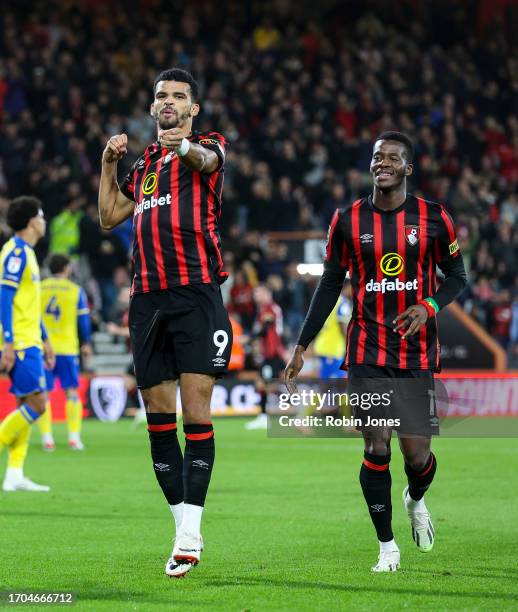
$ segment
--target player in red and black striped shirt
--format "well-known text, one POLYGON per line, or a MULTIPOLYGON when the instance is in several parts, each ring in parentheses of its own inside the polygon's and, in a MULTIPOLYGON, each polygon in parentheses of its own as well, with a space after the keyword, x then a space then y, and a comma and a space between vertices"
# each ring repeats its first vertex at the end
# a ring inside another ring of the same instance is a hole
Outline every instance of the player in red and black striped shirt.
POLYGON ((173 69, 162 72, 156 79, 151 114, 157 124, 158 139, 138 158, 119 189, 117 181, 117 162, 127 151, 127 136, 123 134, 111 137, 103 153, 99 203, 102 228, 111 229, 133 215, 133 277, 129 315, 129 325, 137 382, 145 402, 154 471, 175 519, 177 533, 172 554, 166 565, 166 575, 180 577, 198 563, 203 545, 200 533, 201 517, 214 461, 214 441, 210 404, 214 381, 228 366, 232 344, 232 330, 219 287, 228 275, 223 269, 218 228, 221 209, 225 140, 218 132, 201 133, 193 131, 192 122, 199 112, 198 85, 192 76, 184 70, 173 69), (179 378, 186 445, 183 457, 176 433, 176 386, 179 378))
MULTIPOLYGON (((405 492, 405 504, 411 520, 414 538, 419 549, 426 552, 433 547, 434 531, 423 497, 433 478, 437 462, 431 450, 431 429, 421 425, 430 419, 430 403, 425 397, 433 387, 433 372, 439 370, 439 353, 436 313, 454 299, 466 286, 466 276, 451 217, 443 206, 406 193, 406 178, 412 174, 413 145, 408 137, 398 132, 385 132, 375 141, 370 169, 374 185, 372 194, 336 211, 330 226, 323 276, 316 291, 292 358, 285 371, 287 382, 294 380, 303 365, 303 352, 319 331, 337 301, 347 272, 350 276, 353 293, 353 312, 347 335, 347 351, 343 367, 348 369, 350 383, 368 391, 367 379, 422 379, 425 401, 403 406, 403 414, 408 417, 398 430, 409 485, 405 492), (436 284, 436 265, 446 276, 438 290, 436 284)), ((373 571, 393 571, 399 567, 399 553, 391 528, 391 478, 389 473, 391 428, 362 426, 365 449, 360 481, 380 543, 380 558, 373 571)))

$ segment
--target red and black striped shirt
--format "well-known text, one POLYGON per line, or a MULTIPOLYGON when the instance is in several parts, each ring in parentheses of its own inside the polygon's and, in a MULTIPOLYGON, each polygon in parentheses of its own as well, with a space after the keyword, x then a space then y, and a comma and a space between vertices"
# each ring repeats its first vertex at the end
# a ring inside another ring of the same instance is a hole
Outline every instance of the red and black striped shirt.
POLYGON ((460 256, 453 221, 443 206, 408 194, 404 204, 392 211, 383 211, 373 205, 371 196, 356 201, 348 207, 336 211, 330 226, 324 269, 343 274, 349 272, 353 294, 353 314, 348 327, 345 365, 367 364, 405 369, 439 369, 439 348, 436 318, 431 316, 418 333, 403 340, 400 333, 395 334, 393 320, 408 307, 432 296, 436 290, 436 265, 460 256))
POLYGON ((166 289, 176 286, 203 283, 224 282, 228 275, 223 269, 218 223, 221 213, 223 183, 224 179, 225 139, 217 132, 204 133, 194 132, 189 140, 215 152, 219 159, 218 167, 212 174, 206 174, 189 170, 179 159, 176 153, 155 142, 147 148, 142 156, 138 158, 120 187, 123 194, 134 201, 132 262, 133 270, 132 294, 166 289))

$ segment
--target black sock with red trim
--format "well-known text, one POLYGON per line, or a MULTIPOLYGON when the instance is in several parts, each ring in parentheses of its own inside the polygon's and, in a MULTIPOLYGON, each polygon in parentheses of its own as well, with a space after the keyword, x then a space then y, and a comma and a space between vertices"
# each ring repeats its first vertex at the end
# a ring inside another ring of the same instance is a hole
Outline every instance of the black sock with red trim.
POLYGON ((214 434, 213 427, 211 422, 200 424, 196 424, 184 425, 184 431, 186 439, 184 458, 183 474, 185 495, 184 498, 185 503, 200 506, 204 506, 205 500, 211 477, 215 456, 214 434))
POLYGON ((379 542, 389 542, 394 538, 391 525, 392 517, 391 494, 391 476, 389 468, 391 455, 390 454, 382 456, 374 455, 365 451, 359 477, 364 497, 367 503, 372 522, 376 530, 379 542))
POLYGON ((151 454, 153 462, 153 466, 157 480, 169 504, 174 505, 182 502, 184 498, 183 475, 183 460, 181 448, 177 436, 176 414, 152 413, 147 413, 148 430, 151 447, 151 454))
POLYGON ((419 472, 412 469, 409 465, 405 463, 405 471, 407 475, 409 487, 409 496, 415 501, 422 499, 432 482, 436 472, 437 466, 437 462, 434 454, 430 452, 430 456, 424 468, 419 472))

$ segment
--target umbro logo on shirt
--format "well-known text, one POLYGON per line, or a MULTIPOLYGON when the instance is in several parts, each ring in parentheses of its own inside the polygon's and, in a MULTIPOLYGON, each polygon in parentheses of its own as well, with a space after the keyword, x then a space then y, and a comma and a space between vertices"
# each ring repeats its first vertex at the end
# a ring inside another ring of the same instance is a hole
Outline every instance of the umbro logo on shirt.
POLYGON ((361 244, 363 244, 372 243, 373 239, 373 235, 368 233, 366 233, 360 236, 360 240, 361 244))

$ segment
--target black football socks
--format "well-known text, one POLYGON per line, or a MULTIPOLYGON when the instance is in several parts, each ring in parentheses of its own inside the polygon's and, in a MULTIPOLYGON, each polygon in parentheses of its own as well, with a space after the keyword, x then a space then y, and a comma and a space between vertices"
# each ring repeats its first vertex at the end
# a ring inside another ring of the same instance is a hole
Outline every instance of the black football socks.
POLYGON ((391 481, 391 476, 389 468, 391 455, 389 454, 382 456, 374 455, 365 451, 359 477, 364 497, 367 503, 372 522, 376 530, 379 542, 390 542, 394 538, 392 530, 391 481))
POLYGON ((415 501, 421 500, 431 484, 435 475, 437 467, 437 462, 434 454, 430 452, 430 455, 424 467, 421 471, 414 471, 409 465, 405 463, 405 470, 408 480, 410 497, 415 501))
POLYGON ((184 425, 184 430, 186 441, 183 466, 184 496, 185 503, 197 506, 204 506, 205 500, 211 477, 215 456, 215 448, 213 427, 211 422, 206 422, 208 423, 184 425))
POLYGON ((176 414, 147 413, 148 429, 154 470, 158 482, 169 504, 174 505, 181 503, 184 499, 183 470, 183 458, 177 435, 176 414))

